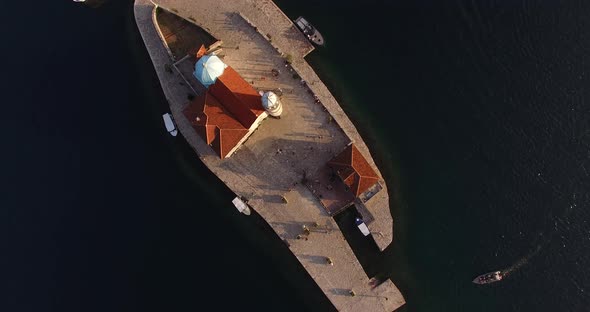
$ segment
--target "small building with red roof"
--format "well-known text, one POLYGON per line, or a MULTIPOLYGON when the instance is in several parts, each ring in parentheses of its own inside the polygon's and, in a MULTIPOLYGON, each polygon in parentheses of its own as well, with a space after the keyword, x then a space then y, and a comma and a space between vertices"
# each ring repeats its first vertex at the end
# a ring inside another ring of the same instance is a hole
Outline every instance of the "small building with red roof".
POLYGON ((374 185, 379 181, 379 177, 368 162, 362 155, 354 144, 350 144, 343 151, 328 162, 328 166, 333 169, 338 176, 354 196, 358 197, 374 185))

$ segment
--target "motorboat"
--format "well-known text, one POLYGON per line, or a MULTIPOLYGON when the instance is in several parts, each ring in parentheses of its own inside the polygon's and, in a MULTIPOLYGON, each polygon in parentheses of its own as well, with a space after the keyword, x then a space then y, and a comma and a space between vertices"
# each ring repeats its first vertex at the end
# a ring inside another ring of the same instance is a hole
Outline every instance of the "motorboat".
POLYGON ((503 275, 501 271, 493 271, 495 272, 491 272, 483 274, 477 277, 473 280, 473 283, 478 284, 487 284, 500 281, 503 279, 503 275))
POLYGON ((235 197, 232 201, 232 202, 239 212, 244 214, 246 215, 250 215, 251 213, 250 209, 246 203, 239 197, 235 197))
POLYGON ((162 115, 167 131, 173 136, 176 136, 178 132, 176 128, 176 126, 170 113, 166 113, 162 115))
POLYGON ((361 232, 364 236, 368 236, 370 233, 369 229, 368 228, 362 219, 357 217, 356 219, 355 217, 355 223, 361 232))
POLYGON ((295 23, 303 33, 310 41, 319 46, 323 46, 324 45, 324 41, 323 37, 319 31, 310 23, 304 18, 301 16, 295 20, 295 23))

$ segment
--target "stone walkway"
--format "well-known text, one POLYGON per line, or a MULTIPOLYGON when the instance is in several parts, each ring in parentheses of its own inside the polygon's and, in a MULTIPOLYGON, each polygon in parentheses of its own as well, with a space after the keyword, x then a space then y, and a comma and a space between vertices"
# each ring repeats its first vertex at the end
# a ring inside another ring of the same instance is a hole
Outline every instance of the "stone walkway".
MULTIPOLYGON (((249 203, 272 227, 279 237, 288 243, 291 250, 339 311, 393 311, 405 303, 402 295, 390 280, 371 290, 368 284, 369 280, 335 222, 325 211, 315 196, 300 183, 304 173, 311 174, 344 148, 351 138, 372 164, 372 160, 357 132, 319 79, 309 88, 327 92, 321 100, 325 106, 315 104, 307 86, 292 78, 279 53, 259 31, 270 34, 273 44, 286 44, 292 49, 284 51, 293 55, 295 70, 309 82, 304 70, 309 67, 302 57, 313 49, 302 34, 298 32, 280 10, 271 1, 257 1, 243 2, 203 0, 199 1, 161 1, 167 9, 193 21, 224 42, 225 62, 233 67, 258 90, 265 90, 279 88, 283 89, 284 115, 281 119, 267 118, 232 158, 221 160, 196 133, 182 114, 182 110, 187 104, 187 94, 192 93, 177 73, 166 72, 165 67, 171 61, 152 21, 153 4, 147 0, 135 0, 135 17, 179 130, 207 166, 237 194, 249 199, 249 203), (257 25, 259 18, 271 20, 267 14, 279 16, 277 26, 272 33, 257 25), (239 15, 235 6, 249 6, 239 15), (271 72, 272 68, 282 70, 277 78, 271 72), (253 28, 243 17, 256 24, 258 29, 253 28), (336 108, 325 105, 331 101, 336 108), (350 296, 350 290, 354 290, 355 296, 350 296), (305 233, 304 224, 310 231, 305 233), (334 265, 328 264, 328 257, 334 265), (338 124, 330 119, 330 114, 338 124)), ((389 237, 374 236, 380 248, 384 248, 391 242, 392 224, 388 203, 387 191, 385 188, 367 203, 381 205, 381 207, 369 207, 376 220, 370 226, 372 231, 379 231, 389 237), (380 225, 384 230, 374 229, 380 225)))

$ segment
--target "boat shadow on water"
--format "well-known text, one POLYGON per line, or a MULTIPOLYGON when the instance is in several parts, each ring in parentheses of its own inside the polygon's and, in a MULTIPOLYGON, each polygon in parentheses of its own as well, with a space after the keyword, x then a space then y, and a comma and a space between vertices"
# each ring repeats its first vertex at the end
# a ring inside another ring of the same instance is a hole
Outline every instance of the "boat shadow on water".
POLYGON ((100 7, 108 1, 109 0, 73 0, 73 2, 82 3, 87 6, 93 8, 98 8, 100 7))

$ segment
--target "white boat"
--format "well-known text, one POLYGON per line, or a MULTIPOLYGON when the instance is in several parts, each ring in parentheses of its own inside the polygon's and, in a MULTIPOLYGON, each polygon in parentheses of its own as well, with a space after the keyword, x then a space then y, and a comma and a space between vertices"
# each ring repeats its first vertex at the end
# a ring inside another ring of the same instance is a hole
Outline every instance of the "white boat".
POLYGON ((369 229, 368 228, 361 218, 356 218, 355 221, 355 223, 361 232, 364 236, 368 236, 370 233, 369 229))
POLYGON ((166 113, 162 115, 167 130, 172 136, 176 136, 178 132, 176 128, 175 124, 172 118, 172 115, 168 113, 166 113))
POLYGON ((246 215, 250 215, 251 213, 250 209, 246 203, 241 199, 239 197, 235 197, 232 201, 232 202, 239 212, 244 214, 246 215))

